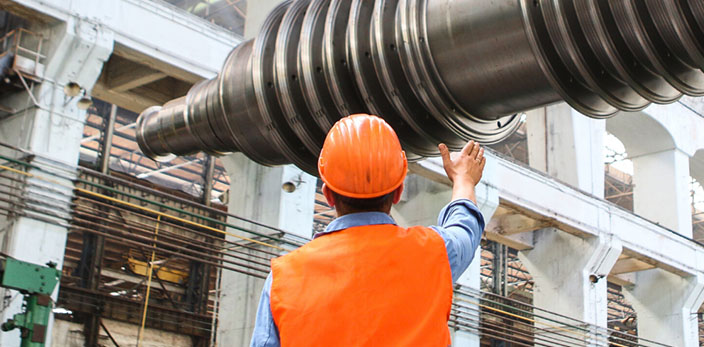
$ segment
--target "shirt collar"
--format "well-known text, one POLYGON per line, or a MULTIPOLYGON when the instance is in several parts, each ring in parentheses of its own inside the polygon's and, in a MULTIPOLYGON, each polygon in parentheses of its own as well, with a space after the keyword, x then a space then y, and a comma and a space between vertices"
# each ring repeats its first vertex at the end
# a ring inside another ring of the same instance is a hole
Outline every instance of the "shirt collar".
POLYGON ((345 215, 337 218, 330 223, 323 232, 317 233, 314 238, 330 233, 353 227, 368 225, 390 224, 397 225, 391 216, 383 212, 361 212, 359 213, 354 213, 345 215))

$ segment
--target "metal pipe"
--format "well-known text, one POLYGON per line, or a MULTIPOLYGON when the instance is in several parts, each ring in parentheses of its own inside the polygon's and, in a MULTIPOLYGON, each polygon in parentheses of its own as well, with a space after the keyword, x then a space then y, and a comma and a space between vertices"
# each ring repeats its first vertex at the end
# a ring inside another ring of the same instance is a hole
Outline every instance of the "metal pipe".
POLYGON ((145 172, 137 175, 136 178, 140 179, 144 179, 154 175, 167 172, 173 170, 177 169, 200 162, 203 158, 198 158, 193 160, 192 160, 171 166, 164 167, 156 170, 150 171, 145 172))
POLYGON ((202 196, 203 204, 207 206, 211 206, 212 194, 213 189, 214 185, 214 175, 216 160, 216 156, 208 155, 206 163, 204 167, 203 180, 204 180, 202 196))
POLYGON ((289 0, 272 10, 257 38, 237 46, 227 59, 219 77, 195 85, 186 97, 144 111, 139 120, 137 136, 141 150, 152 159, 171 154, 181 155, 203 150, 214 154, 237 151, 264 165, 292 163, 314 174, 316 159, 326 132, 338 118, 355 112, 377 113, 386 119, 396 130, 406 151, 413 157, 437 155, 436 144, 441 141, 456 149, 470 138, 489 145, 505 139, 518 127, 520 112, 563 100, 579 111, 594 118, 607 117, 620 110, 637 111, 652 103, 670 103, 685 95, 704 96, 704 6, 700 0, 491 0, 289 0))
POLYGON ((117 105, 113 104, 108 118, 106 126, 104 130, 104 137, 100 154, 100 160, 99 169, 101 173, 106 174, 109 172, 109 167, 112 148, 113 137, 115 129, 115 124, 117 112, 117 105))

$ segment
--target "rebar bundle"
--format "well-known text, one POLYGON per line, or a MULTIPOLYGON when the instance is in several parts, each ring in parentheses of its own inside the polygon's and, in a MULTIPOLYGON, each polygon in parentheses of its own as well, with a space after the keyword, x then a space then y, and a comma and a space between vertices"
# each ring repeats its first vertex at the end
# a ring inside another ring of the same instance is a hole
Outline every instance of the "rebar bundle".
POLYGON ((380 115, 393 126, 410 158, 438 155, 436 144, 443 142, 456 149, 470 138, 489 145, 506 138, 519 126, 519 112, 564 100, 577 110, 593 118, 607 117, 620 110, 637 111, 652 103, 670 103, 685 95, 704 96, 704 0, 297 0, 284 2, 270 13, 257 37, 234 48, 217 78, 196 84, 185 97, 145 110, 139 118, 137 137, 142 152, 153 158, 207 151, 214 154, 239 151, 263 165, 294 164, 313 174, 326 131, 341 117, 360 112, 380 115))

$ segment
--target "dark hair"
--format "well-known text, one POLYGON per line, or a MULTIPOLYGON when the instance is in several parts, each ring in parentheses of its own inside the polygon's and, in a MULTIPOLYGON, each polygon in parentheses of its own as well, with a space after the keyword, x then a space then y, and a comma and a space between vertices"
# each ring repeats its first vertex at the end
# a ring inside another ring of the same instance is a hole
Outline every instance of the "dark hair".
POLYGON ((353 198, 341 195, 333 191, 331 191, 336 202, 336 207, 340 208, 341 207, 352 212, 362 212, 383 211, 387 205, 391 203, 395 192, 392 192, 378 197, 363 199, 353 198))

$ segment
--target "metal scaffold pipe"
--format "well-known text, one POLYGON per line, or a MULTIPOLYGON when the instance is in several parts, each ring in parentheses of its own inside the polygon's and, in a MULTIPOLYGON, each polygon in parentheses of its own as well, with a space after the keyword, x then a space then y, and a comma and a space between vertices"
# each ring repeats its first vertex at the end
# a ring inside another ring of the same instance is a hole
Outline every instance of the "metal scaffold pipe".
POLYGON ((153 158, 204 151, 215 154, 238 151, 266 166, 293 163, 312 174, 327 130, 342 116, 361 112, 381 115, 395 128, 410 158, 437 155, 436 143, 443 142, 456 149, 470 138, 488 145, 505 139, 519 126, 519 112, 564 100, 581 113, 596 118, 607 117, 620 110, 635 111, 654 103, 670 103, 685 95, 704 96, 704 0, 374 0, 297 0, 284 2, 270 13, 257 37, 238 46, 230 53, 218 78, 197 83, 186 96, 145 110, 138 120, 137 139, 143 152, 153 158))

